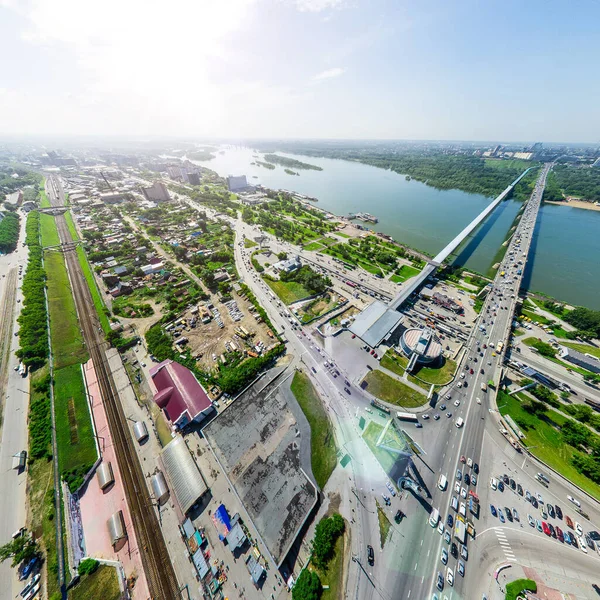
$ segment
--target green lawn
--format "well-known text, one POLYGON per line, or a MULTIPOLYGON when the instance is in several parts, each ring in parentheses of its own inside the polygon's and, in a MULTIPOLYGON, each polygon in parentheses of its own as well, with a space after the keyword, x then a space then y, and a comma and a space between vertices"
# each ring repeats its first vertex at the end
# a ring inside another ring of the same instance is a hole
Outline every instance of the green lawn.
POLYGON ((392 404, 404 407, 411 408, 422 406, 426 401, 426 395, 420 393, 410 387, 399 381, 378 370, 369 372, 362 382, 362 386, 373 395, 380 399, 392 404))
POLYGON ((76 251, 81 268, 91 293, 95 308, 104 333, 106 334, 111 331, 110 324, 102 297, 96 283, 94 276, 87 259, 85 252, 81 246, 78 246, 76 251))
POLYGON ((100 565, 95 573, 83 577, 77 585, 68 591, 68 600, 88 600, 92 598, 101 598, 104 600, 120 600, 121 595, 117 573, 115 568, 107 565, 100 565))
POLYGON ((311 562, 309 569, 315 571, 318 575, 323 586, 328 586, 328 589, 324 589, 321 596, 321 600, 339 600, 342 596, 343 572, 343 568, 345 553, 344 542, 344 534, 337 538, 334 549, 334 553, 325 570, 317 569, 311 562))
POLYGON ((47 276, 47 289, 52 343, 51 347, 56 370, 75 363, 86 362, 88 355, 82 337, 63 255, 57 252, 46 252, 45 257, 45 268, 47 276))
POLYGON ((310 296, 310 292, 303 286, 297 282, 291 281, 285 282, 277 280, 265 279, 266 282, 280 299, 287 305, 310 296))
POLYGON ((65 216, 65 220, 70 233, 73 240, 78 240, 79 238, 75 225, 73 221, 72 215, 70 211, 67 211, 64 216, 65 216))
POLYGON ((97 456, 90 413, 85 395, 85 388, 80 364, 75 364, 54 371, 54 385, 56 424, 56 433, 58 450, 59 468, 61 474, 83 466, 91 466, 95 461, 97 456))
POLYGON ((312 242, 308 244, 302 248, 307 251, 318 251, 324 248, 324 247, 321 243, 317 242, 312 242))
POLYGON ((311 465, 313 473, 318 485, 322 490, 336 465, 336 446, 331 423, 315 390, 308 376, 301 372, 296 372, 291 385, 291 389, 302 409, 311 427, 311 465))
POLYGON ((573 342, 560 342, 563 346, 576 350, 585 354, 587 353, 600 359, 600 348, 592 346, 585 344, 573 342))
POLYGON ((515 421, 526 436, 522 441, 525 446, 531 447, 532 453, 574 483, 596 498, 600 500, 600 487, 575 469, 570 462, 575 450, 563 441, 559 428, 567 421, 567 417, 551 409, 546 410, 543 418, 541 419, 525 411, 517 399, 500 391, 498 397, 498 406, 502 415, 509 414, 515 421))
POLYGON ((257 246, 257 243, 252 240, 245 238, 244 241, 244 247, 247 248, 251 248, 257 246))
POLYGON ((353 237, 348 234, 344 233, 340 231, 334 231, 336 232, 332 232, 336 235, 345 238, 350 238, 353 237))
POLYGON ((419 274, 420 270, 412 266, 408 265, 402 265, 390 279, 393 283, 402 283, 408 279, 413 277, 419 274))
POLYGON ((380 535, 380 542, 381 548, 383 548, 387 539, 389 532, 391 528, 391 523, 387 516, 385 512, 381 507, 377 501, 377 510, 378 520, 380 535))
MULTIPOLYGON (((427 384, 443 385, 447 383, 451 378, 456 368, 456 362, 450 359, 445 359, 441 366, 437 368, 422 367, 413 372, 414 376, 409 374, 409 379, 419 384, 423 381, 427 384)), ((381 360, 381 366, 388 369, 400 376, 403 376, 409 361, 409 359, 391 349, 385 353, 381 360)))
POLYGON ((537 592, 537 585, 535 581, 530 579, 518 579, 506 585, 506 591, 505 600, 516 600, 520 595, 523 590, 527 590, 533 592, 537 592))
POLYGON ((46 193, 42 188, 40 191, 40 202, 39 204, 40 208, 49 208, 51 205, 46 193))
POLYGON ((61 244, 57 230, 54 216, 48 214, 40 213, 40 221, 41 243, 42 247, 55 246, 61 244))

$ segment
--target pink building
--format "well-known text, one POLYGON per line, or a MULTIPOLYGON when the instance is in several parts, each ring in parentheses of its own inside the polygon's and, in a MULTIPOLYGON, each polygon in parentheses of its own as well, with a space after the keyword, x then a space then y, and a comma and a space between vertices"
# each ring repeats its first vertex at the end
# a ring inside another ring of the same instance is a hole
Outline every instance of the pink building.
POLYGON ((193 422, 201 422, 213 409, 212 402, 204 389, 190 370, 178 363, 168 359, 150 369, 150 374, 157 391, 153 399, 156 404, 164 413, 166 417, 175 427, 182 428, 193 422))

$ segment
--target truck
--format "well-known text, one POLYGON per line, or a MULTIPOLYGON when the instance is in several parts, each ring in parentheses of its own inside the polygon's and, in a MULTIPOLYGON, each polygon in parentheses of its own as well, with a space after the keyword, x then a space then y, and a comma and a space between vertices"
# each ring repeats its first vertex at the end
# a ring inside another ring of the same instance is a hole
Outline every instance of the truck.
POLYGON ((466 541, 466 537, 467 531, 466 524, 463 519, 459 514, 455 520, 454 536, 460 543, 464 545, 466 541))
POLYGON ((390 413, 390 409, 389 409, 382 404, 378 402, 375 400, 371 400, 371 405, 381 411, 389 415, 390 413))
POLYGON ((497 353, 499 353, 501 352, 504 345, 502 341, 498 341, 496 349, 497 353))
POLYGON ((481 385, 481 390, 484 392, 488 391, 487 390, 487 384, 484 382, 482 382, 481 385))
POLYGON ((13 455, 12 461, 12 469, 18 470, 20 471, 26 467, 27 451, 23 450, 15 455, 13 455))

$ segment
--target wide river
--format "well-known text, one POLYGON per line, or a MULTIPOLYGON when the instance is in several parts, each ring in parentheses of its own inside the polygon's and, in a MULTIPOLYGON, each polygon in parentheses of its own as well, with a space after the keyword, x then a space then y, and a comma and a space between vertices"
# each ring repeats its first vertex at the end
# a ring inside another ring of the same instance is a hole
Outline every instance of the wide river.
MULTIPOLYGON (((213 160, 198 163, 217 172, 221 176, 246 174, 249 184, 260 183, 268 188, 292 190, 318 199, 317 206, 339 215, 362 211, 378 216, 379 224, 366 224, 371 228, 393 236, 397 241, 432 254, 437 253, 489 203, 489 198, 456 190, 441 191, 393 172, 349 161, 289 155, 285 156, 322 167, 323 171, 299 170, 300 176, 288 175, 280 165, 272 170, 251 163, 263 158, 259 152, 245 147, 223 147, 213 160)), ((528 288, 574 304, 600 309, 600 212, 555 205, 543 205, 540 210, 525 282, 528 288)), ((485 274, 493 264, 495 256, 521 206, 517 200, 509 200, 500 205, 475 234, 474 238, 460 249, 456 263, 485 274)))

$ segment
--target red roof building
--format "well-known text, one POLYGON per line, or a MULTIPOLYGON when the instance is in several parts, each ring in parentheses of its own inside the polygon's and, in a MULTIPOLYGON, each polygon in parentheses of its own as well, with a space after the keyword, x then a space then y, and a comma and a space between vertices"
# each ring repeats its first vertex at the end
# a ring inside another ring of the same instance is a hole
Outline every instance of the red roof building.
POLYGON ((190 370, 178 363, 168 359, 150 369, 150 375, 157 390, 153 400, 164 413, 166 417, 175 427, 182 428, 193 422, 201 422, 213 409, 212 402, 204 389, 190 370))

